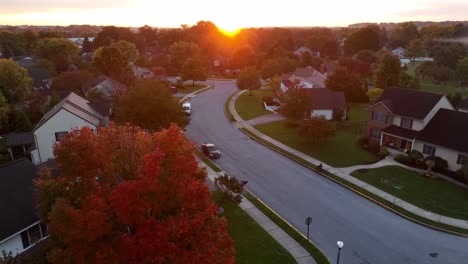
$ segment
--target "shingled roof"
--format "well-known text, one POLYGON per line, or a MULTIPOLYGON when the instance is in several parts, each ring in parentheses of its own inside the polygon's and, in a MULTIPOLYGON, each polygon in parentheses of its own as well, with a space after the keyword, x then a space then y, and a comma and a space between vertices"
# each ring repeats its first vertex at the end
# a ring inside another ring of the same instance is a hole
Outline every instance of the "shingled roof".
POLYGON ((28 159, 21 159, 2 166, 0 166, 0 211, 2 216, 0 218, 0 241, 1 241, 13 235, 38 221, 35 206, 35 195, 33 185, 33 181, 36 177, 37 173, 36 168, 28 159))
POLYGON ((326 110, 333 109, 346 110, 346 104, 345 97, 343 92, 336 92, 326 88, 316 88, 312 89, 304 89, 311 95, 312 105, 312 110, 326 110))
POLYGON ((445 109, 440 109, 436 114, 424 128, 424 129, 419 132, 417 139, 423 141, 445 147, 463 152, 468 153, 468 113, 461 112, 445 109))
MULTIPOLYGON (((403 88, 398 88, 394 87, 392 88, 387 88, 382 95, 379 101, 375 105, 381 103, 385 105, 393 114, 416 119, 424 119, 427 115, 441 99, 444 95, 432 93, 419 91, 403 88)), ((372 108, 373 106, 369 107, 372 108)))

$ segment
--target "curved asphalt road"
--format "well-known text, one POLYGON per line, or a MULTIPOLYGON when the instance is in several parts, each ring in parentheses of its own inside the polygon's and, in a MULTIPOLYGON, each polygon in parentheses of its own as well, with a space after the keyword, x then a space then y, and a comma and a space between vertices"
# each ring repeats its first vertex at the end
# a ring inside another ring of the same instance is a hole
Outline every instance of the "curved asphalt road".
POLYGON ((248 179, 247 188, 261 199, 302 232, 306 232, 305 220, 306 216, 312 216, 311 238, 334 263, 336 260, 337 250, 336 241, 340 240, 344 241, 340 263, 350 264, 367 263, 377 264, 430 263, 457 264, 468 263, 468 239, 436 231, 416 224, 400 217, 382 208, 350 191, 253 141, 230 123, 223 112, 226 99, 236 90, 234 81, 217 81, 214 89, 201 94, 192 99, 192 122, 187 128, 187 134, 198 145, 208 141, 217 144, 223 154, 217 162, 229 175, 248 179))

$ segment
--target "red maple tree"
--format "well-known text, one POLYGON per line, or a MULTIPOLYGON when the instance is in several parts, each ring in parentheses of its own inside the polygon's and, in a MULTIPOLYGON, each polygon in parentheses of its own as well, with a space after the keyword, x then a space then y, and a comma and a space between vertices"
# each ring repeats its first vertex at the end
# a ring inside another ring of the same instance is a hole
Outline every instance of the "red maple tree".
POLYGON ((217 216, 216 209, 205 182, 206 172, 200 169, 193 153, 193 146, 185 137, 178 127, 172 124, 169 129, 153 134, 148 134, 135 127, 112 125, 108 128, 103 128, 96 134, 88 128, 73 131, 55 148, 56 160, 59 176, 54 178, 49 171, 43 172, 36 184, 39 195, 39 208, 41 215, 48 223, 50 236, 54 246, 47 258, 53 263, 235 263, 233 242, 227 233, 225 219, 217 216))

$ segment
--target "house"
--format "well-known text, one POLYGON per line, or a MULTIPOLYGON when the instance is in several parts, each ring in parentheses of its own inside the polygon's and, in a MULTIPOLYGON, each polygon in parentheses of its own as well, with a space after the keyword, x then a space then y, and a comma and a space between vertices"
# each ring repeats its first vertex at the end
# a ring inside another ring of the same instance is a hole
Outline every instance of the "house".
POLYGON ((102 75, 98 75, 98 76, 88 81, 83 85, 82 90, 84 94, 88 99, 91 93, 96 93, 100 95, 100 99, 105 100, 110 100, 110 101, 119 96, 125 94, 127 90, 126 86, 106 76, 102 75))
POLYGON ((307 89, 307 93, 309 93, 312 101, 312 108, 310 112, 310 117, 317 117, 321 116, 328 120, 332 120, 338 115, 340 115, 339 119, 344 120, 347 114, 347 106, 344 94, 343 92, 339 92, 333 91, 327 88, 322 88, 320 89, 307 89))
POLYGON ((382 146, 390 147, 402 151, 410 151, 413 147, 414 141, 417 136, 419 131, 423 129, 441 108, 453 110, 454 108, 444 95, 401 88, 387 88, 384 92, 378 102, 369 107, 368 129, 367 132, 370 142, 378 143, 382 146))
POLYGON ((393 55, 399 58, 400 59, 406 58, 405 57, 405 49, 401 47, 399 47, 397 48, 392 50, 391 53, 393 55))
POLYGON ((440 109, 424 128, 419 132, 414 143, 413 149, 418 151, 424 154, 424 156, 439 156, 447 161, 449 170, 455 171, 461 168, 463 164, 468 164, 468 113, 450 110, 448 109, 440 109))
POLYGON ((22 67, 25 68, 29 68, 33 66, 34 64, 34 60, 32 56, 15 56, 10 58, 22 67))
POLYGON ((74 93, 71 93, 45 114, 34 128, 32 132, 34 136, 34 142, 31 153, 32 162, 37 165, 45 162, 54 158, 53 151, 54 144, 59 142, 72 130, 77 128, 88 127, 95 131, 101 126, 107 126, 109 121, 109 117, 111 113, 110 103, 107 104, 107 108, 104 104, 93 104, 74 93))
POLYGON ((49 71, 45 68, 28 68, 27 70, 30 77, 31 77, 33 85, 32 85, 34 90, 42 92, 49 91, 53 80, 52 76, 51 76, 49 71))
POLYGON ((20 133, 11 133, 6 135, 6 144, 11 160, 15 160, 20 158, 29 157, 29 150, 33 144, 34 142, 34 138, 33 133, 29 132, 24 132, 20 133))
POLYGON ((463 100, 459 103, 458 107, 458 111, 463 112, 464 112, 468 113, 468 98, 467 98, 463 100))
POLYGON ((27 159, 23 158, 4 165, 0 166, 0 210, 3 214, 0 218, 0 251, 11 252, 13 256, 21 253, 48 236, 47 227, 40 223, 36 212, 35 201, 35 196, 33 182, 37 174, 37 168, 27 159))
POLYGON ((309 53, 312 56, 316 57, 320 57, 320 52, 313 51, 310 49, 306 47, 302 46, 303 47, 300 47, 296 50, 294 51, 294 55, 298 57, 302 57, 305 53, 309 53))
POLYGON ((153 78, 155 77, 155 74, 150 70, 146 68, 138 66, 134 64, 132 64, 131 67, 133 71, 135 78, 142 80, 153 78))
POLYGON ((310 66, 305 68, 297 68, 293 73, 285 74, 281 75, 281 83, 280 92, 285 93, 289 89, 292 84, 298 84, 303 87, 308 88, 325 88, 325 82, 327 77, 323 74, 310 66))

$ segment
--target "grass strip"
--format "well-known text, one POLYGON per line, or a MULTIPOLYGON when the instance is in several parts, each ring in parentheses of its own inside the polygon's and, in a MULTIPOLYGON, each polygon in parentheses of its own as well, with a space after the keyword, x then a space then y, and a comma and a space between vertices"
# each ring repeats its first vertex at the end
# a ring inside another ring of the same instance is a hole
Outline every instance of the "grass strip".
POLYGON ((296 229, 284 220, 275 212, 267 206, 252 194, 247 192, 243 195, 261 211, 282 229, 287 233, 294 239, 303 247, 305 248, 318 264, 330 264, 330 262, 320 249, 316 247, 313 243, 309 241, 296 229))
POLYGON ((216 172, 222 172, 223 170, 218 166, 198 149, 199 148, 195 148, 195 153, 197 157, 201 159, 204 163, 216 172))

